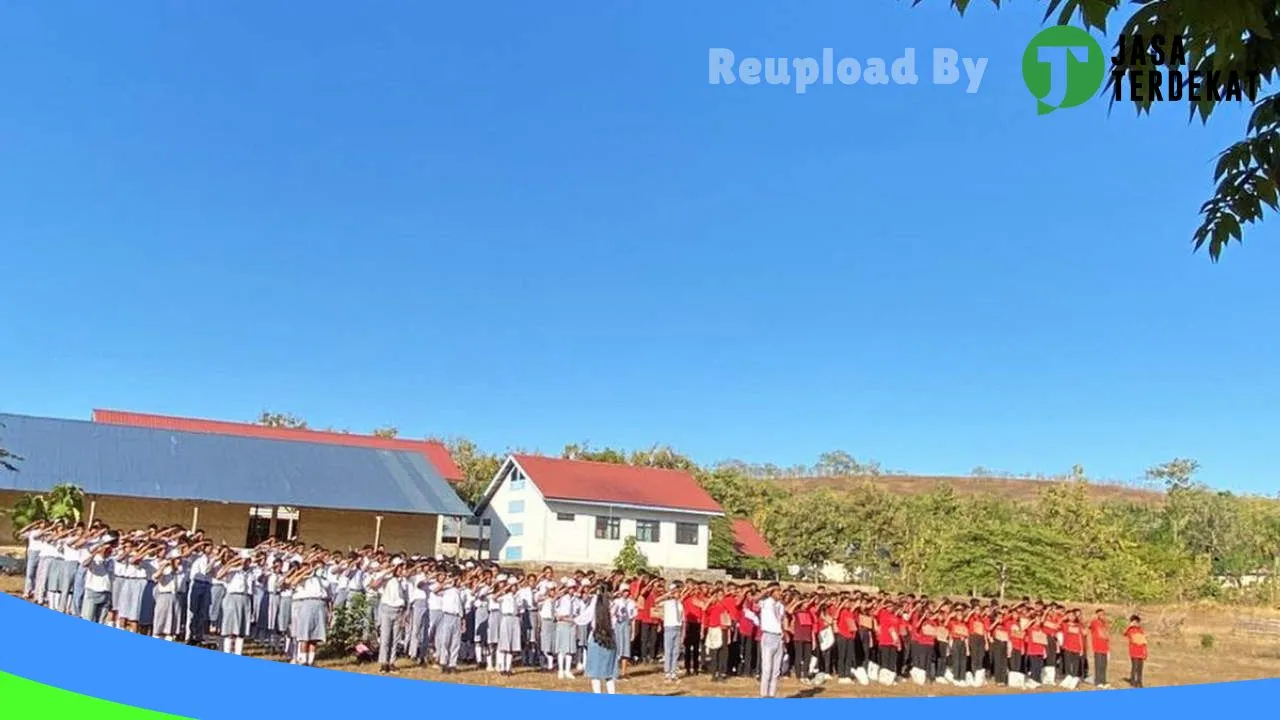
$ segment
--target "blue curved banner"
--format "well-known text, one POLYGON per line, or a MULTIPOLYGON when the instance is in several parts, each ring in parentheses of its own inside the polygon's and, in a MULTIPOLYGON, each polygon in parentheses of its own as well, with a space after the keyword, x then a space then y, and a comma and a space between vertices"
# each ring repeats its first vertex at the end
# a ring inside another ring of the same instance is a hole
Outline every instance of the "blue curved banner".
MULTIPOLYGON (((405 712, 494 713, 562 719, 608 716, 611 720, 651 720, 656 715, 731 716, 738 720, 774 718, 776 703, 752 698, 664 697, 525 690, 395 678, 295 666, 279 662, 235 656, 152 639, 61 615, 10 596, 0 596, 0 672, 91 698, 195 720, 237 720, 269 713, 316 719, 367 717, 384 709, 405 712)), ((831 699, 826 702, 856 704, 850 713, 885 712, 910 716, 1117 717, 1205 718, 1272 707, 1280 692, 1280 679, 1148 689, 906 698, 831 699)), ((12 707, 8 698, 0 700, 0 708, 12 707)))

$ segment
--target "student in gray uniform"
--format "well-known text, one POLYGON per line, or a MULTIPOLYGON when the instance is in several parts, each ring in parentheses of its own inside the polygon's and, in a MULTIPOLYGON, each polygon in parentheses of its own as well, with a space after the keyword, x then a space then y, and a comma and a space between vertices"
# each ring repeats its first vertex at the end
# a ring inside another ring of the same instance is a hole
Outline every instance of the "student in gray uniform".
POLYGON ((301 566, 290 574, 284 583, 292 590, 291 614, 292 626, 290 631, 297 647, 296 665, 314 665, 317 646, 327 640, 328 612, 330 597, 330 585, 327 580, 323 562, 317 560, 301 566))
POLYGON ((153 636, 168 641, 174 641, 180 632, 180 620, 177 596, 179 580, 176 560, 168 559, 160 562, 153 576, 155 599, 152 624, 153 636))
POLYGON ((252 564, 250 558, 238 558, 224 565, 216 577, 225 582, 226 594, 223 601, 220 633, 223 639, 223 652, 243 655, 244 639, 251 633, 252 613, 252 589, 253 579, 251 570, 252 564))
POLYGON ((437 661, 444 673, 455 673, 457 669, 458 655, 461 643, 461 629, 460 625, 463 607, 462 593, 457 586, 457 579, 450 575, 443 575, 440 581, 443 587, 441 594, 441 613, 435 633, 437 661))
POLYGON ((91 622, 105 623, 110 605, 110 591, 112 579, 112 546, 107 543, 96 548, 85 562, 86 577, 85 584, 85 594, 80 617, 91 622))
POLYGON ((407 565, 393 563, 392 568, 385 570, 372 578, 371 587, 373 594, 378 600, 377 619, 380 671, 386 673, 392 672, 396 661, 396 651, 398 628, 407 604, 407 565))

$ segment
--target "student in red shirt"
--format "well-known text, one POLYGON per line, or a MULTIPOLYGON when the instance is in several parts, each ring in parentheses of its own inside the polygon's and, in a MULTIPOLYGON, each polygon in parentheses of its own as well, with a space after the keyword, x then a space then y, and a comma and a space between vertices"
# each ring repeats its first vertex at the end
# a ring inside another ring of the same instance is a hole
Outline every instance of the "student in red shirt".
POLYGON ((793 604, 789 609, 793 613, 792 634, 792 640, 795 653, 793 664, 795 675, 803 684, 810 684, 809 672, 815 636, 815 627, 817 620, 812 606, 803 600, 793 604))
POLYGON ((697 675, 701 669, 703 629, 702 630, 703 611, 707 601, 703 593, 702 588, 691 583, 689 592, 682 599, 685 622, 684 627, 683 644, 685 672, 687 676, 697 675))
POLYGON ((1145 662, 1148 657, 1148 649, 1147 638, 1138 615, 1134 615, 1130 617, 1129 625, 1124 634, 1129 643, 1129 655, 1131 662, 1131 671, 1129 681, 1132 686, 1138 688, 1143 687, 1143 673, 1145 662))
POLYGON ((876 643, 878 648, 879 682, 888 685, 894 681, 899 663, 899 655, 901 644, 899 625, 900 619, 886 603, 877 612, 875 618, 876 643))
POLYGON ((1024 618, 1025 631, 1024 642, 1028 668, 1027 674, 1028 680, 1038 684, 1042 681, 1048 647, 1048 633, 1042 619, 1030 620, 1024 618))
POLYGON ((741 597, 740 612, 738 616, 739 652, 739 662, 737 670, 737 674, 742 677, 756 677, 758 673, 759 636, 759 605, 753 598, 759 593, 755 587, 750 585, 741 597))
POLYGON ((1025 655, 1026 645, 1026 628, 1029 623, 1024 623, 1020 614, 1021 610, 1016 609, 1008 617, 1007 621, 1010 637, 1010 650, 1009 663, 1010 685, 1016 685, 1015 680, 1024 680, 1027 669, 1027 663, 1025 655))
POLYGON ((1095 614, 1095 618, 1089 623, 1088 639, 1094 662, 1094 683, 1097 688, 1108 689, 1107 674, 1109 656, 1110 624, 1103 609, 1098 609, 1095 614))
POLYGON ((1011 643, 1011 631, 1008 609, 1003 607, 998 609, 994 619, 990 649, 992 664, 993 680, 998 684, 1008 685, 1009 679, 1011 643))
POLYGON ((969 631, 969 671, 972 675, 974 684, 981 687, 985 681, 985 671, 987 656, 987 644, 988 622, 983 613, 978 600, 974 597, 971 601, 969 611, 965 620, 969 631))
POLYGON ((936 627, 932 616, 927 613, 922 613, 920 617, 910 630, 911 648, 911 669, 910 673, 912 681, 917 685, 934 680, 934 655, 936 639, 936 627))
POLYGON ((1077 686, 1082 675, 1081 662, 1085 648, 1085 630, 1083 626, 1080 609, 1072 609, 1065 617, 1061 626, 1063 635, 1062 647, 1064 670, 1063 686, 1069 689, 1073 689, 1077 686))
POLYGON ((836 656, 836 673, 839 678, 838 683, 845 684, 852 682, 852 672, 854 660, 854 648, 857 632, 857 615, 853 608, 852 600, 847 596, 840 601, 835 610, 836 656))
POLYGON ((702 623, 703 641, 708 652, 709 668, 712 674, 712 682, 720 682, 727 679, 730 636, 732 632, 733 622, 731 603, 726 602, 721 590, 713 590, 704 610, 702 623))
POLYGON ((969 630, 960 606, 953 609, 947 624, 947 628, 950 639, 950 670, 954 684, 963 686, 968 684, 966 675, 968 664, 967 654, 969 630))

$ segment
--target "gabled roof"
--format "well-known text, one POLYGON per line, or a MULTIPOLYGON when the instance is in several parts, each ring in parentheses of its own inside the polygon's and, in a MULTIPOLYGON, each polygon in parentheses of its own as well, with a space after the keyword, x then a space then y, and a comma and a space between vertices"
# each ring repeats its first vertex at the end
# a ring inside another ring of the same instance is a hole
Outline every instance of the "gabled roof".
POLYGON ((591 461, 571 460, 534 455, 518 454, 510 457, 491 485, 481 506, 486 503, 510 463, 516 464, 546 499, 589 504, 641 508, 716 515, 722 515, 724 511, 688 472, 591 461))
POLYGON ((427 458, 442 477, 452 483, 462 480, 463 474, 454 461, 447 447, 436 441, 381 437, 337 432, 264 426, 251 423, 220 421, 111 410, 94 409, 93 421, 98 423, 202 433, 214 433, 228 435, 331 444, 399 451, 418 452, 427 458))
POLYGON ((744 556, 765 559, 774 558, 774 553, 771 547, 762 535, 750 520, 740 518, 732 520, 732 527, 735 549, 738 553, 744 556))
POLYGON ((195 500, 266 506, 273 505, 333 509, 452 515, 470 515, 470 510, 421 453, 412 452, 140 427, 71 420, 0 414, 4 447, 22 457, 16 473, 0 469, 0 490, 43 492, 62 482, 78 485, 85 493, 156 499, 195 500))

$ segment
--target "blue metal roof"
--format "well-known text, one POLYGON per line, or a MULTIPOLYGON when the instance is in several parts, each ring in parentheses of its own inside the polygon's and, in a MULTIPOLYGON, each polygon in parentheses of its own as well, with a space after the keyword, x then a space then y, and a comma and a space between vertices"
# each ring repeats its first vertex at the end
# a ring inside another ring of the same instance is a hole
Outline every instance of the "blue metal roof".
POLYGON ((336 509, 468 516, 473 513, 420 453, 214 434, 181 432, 71 420, 0 414, 0 446, 22 457, 16 473, 0 469, 0 490, 43 492, 60 483, 76 484, 88 494, 336 509))

